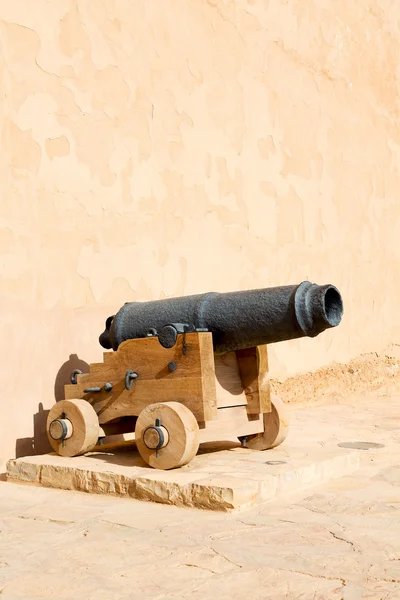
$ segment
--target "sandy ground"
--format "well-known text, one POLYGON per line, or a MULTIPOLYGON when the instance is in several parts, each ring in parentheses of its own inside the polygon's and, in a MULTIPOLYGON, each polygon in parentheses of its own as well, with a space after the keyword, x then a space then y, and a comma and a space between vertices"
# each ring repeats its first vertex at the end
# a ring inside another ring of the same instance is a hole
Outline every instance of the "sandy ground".
POLYGON ((271 384, 273 392, 279 395, 284 402, 289 405, 314 405, 327 402, 331 404, 343 400, 350 400, 368 397, 387 397, 398 394, 400 389, 400 345, 393 344, 381 353, 366 354, 356 358, 346 364, 334 363, 315 372, 302 374, 287 379, 282 382, 272 379, 271 384))
POLYGON ((342 427, 340 417, 345 409, 349 415, 346 436, 352 431, 354 440, 383 443, 383 448, 362 451, 362 466, 356 473, 319 488, 242 512, 226 514, 160 505, 133 500, 48 489, 0 481, 0 592, 3 598, 51 598, 97 600, 99 596, 108 600, 126 599, 139 600, 244 600, 289 599, 324 600, 400 600, 400 434, 396 415, 400 415, 400 398, 393 397, 343 404, 334 408, 325 405, 308 410, 308 414, 325 422, 324 438, 342 427))

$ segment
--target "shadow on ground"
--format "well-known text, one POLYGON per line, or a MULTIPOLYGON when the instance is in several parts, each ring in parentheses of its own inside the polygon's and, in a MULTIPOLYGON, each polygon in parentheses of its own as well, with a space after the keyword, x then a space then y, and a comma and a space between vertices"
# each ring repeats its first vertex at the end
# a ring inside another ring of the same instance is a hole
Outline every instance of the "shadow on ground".
MULTIPOLYGON (((96 448, 96 453, 91 455, 87 455, 87 457, 103 461, 109 464, 133 467, 150 468, 148 464, 144 462, 139 453, 134 442, 130 442, 125 444, 126 445, 107 450, 107 447, 102 451, 96 448)), ((232 441, 221 441, 219 442, 209 442, 201 444, 197 454, 211 454, 225 451, 240 447, 240 444, 232 441)))

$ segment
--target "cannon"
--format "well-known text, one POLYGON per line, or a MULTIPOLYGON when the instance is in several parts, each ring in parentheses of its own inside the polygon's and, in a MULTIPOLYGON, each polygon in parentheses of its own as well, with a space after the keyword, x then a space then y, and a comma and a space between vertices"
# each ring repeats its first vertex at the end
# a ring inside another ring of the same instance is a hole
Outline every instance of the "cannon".
POLYGON ((91 363, 89 373, 73 372, 70 384, 65 386, 65 399, 56 403, 49 412, 47 427, 49 441, 55 451, 64 456, 75 456, 110 446, 115 440, 129 441, 133 439, 144 462, 154 468, 171 469, 188 464, 198 452, 200 443, 238 438, 249 449, 264 450, 275 447, 284 441, 288 431, 289 419, 282 401, 270 393, 267 347, 271 344, 303 337, 315 337, 327 329, 338 326, 343 316, 343 302, 338 289, 332 285, 321 286, 305 281, 298 285, 225 293, 211 293, 147 302, 128 302, 114 315, 107 318, 105 329, 98 338, 101 346, 106 349, 102 363, 91 363))

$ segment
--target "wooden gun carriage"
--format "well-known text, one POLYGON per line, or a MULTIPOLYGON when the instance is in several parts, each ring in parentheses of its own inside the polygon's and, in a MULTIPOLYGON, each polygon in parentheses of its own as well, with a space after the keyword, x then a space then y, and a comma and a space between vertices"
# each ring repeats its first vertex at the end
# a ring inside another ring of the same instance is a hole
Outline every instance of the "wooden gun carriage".
POLYGON ((314 337, 326 329, 340 324, 343 312, 342 299, 337 289, 332 285, 319 286, 303 281, 300 285, 225 294, 208 294, 150 302, 125 304, 116 315, 107 319, 105 331, 99 336, 102 346, 113 351, 104 353, 104 362, 91 364, 89 373, 74 373, 71 385, 65 385, 65 399, 56 403, 50 410, 47 422, 48 437, 53 449, 62 456, 76 456, 91 451, 111 435, 133 432, 138 451, 146 464, 159 469, 172 469, 189 463, 197 453, 200 443, 237 438, 248 448, 263 450, 277 446, 286 438, 289 422, 282 402, 270 395, 267 348, 269 343, 306 336, 314 337))

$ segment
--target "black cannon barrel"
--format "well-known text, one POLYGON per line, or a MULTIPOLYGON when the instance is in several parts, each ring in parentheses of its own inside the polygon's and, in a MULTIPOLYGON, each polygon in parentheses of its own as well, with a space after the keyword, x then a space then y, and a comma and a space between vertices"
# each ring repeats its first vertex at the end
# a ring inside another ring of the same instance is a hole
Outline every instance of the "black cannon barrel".
POLYGON ((125 340, 146 337, 151 330, 159 331, 167 325, 177 323, 187 324, 191 330, 198 329, 205 329, 213 333, 214 353, 221 354, 231 351, 303 337, 314 337, 329 328, 339 325, 343 314, 343 305, 341 295, 334 285, 318 285, 305 281, 296 285, 227 293, 211 293, 146 302, 136 302, 126 303, 116 315, 107 319, 105 331, 100 335, 99 341, 103 347, 116 349, 125 340))

